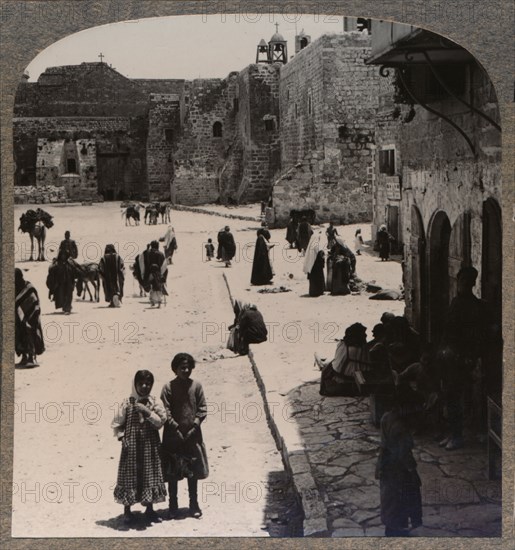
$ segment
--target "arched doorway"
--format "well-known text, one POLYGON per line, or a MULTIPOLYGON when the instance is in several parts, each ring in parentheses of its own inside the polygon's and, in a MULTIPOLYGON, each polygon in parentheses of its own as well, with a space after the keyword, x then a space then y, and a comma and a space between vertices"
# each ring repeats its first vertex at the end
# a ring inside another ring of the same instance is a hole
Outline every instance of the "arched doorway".
POLYGON ((444 211, 438 211, 433 216, 430 222, 428 230, 428 240, 429 244, 427 257, 428 261, 428 302, 429 306, 428 311, 428 341, 432 343, 436 343, 440 340, 442 329, 443 319, 449 303, 449 271, 448 266, 449 246, 451 231, 451 227, 449 219, 447 215, 444 211))
POLYGON ((494 341, 487 352, 485 369, 487 390, 488 393, 499 405, 502 391, 502 225, 501 210, 498 203, 494 199, 490 198, 483 203, 482 257, 481 276, 481 296, 488 304, 492 317, 492 321, 495 328, 494 341))
POLYGON ((471 266, 471 254, 470 213, 466 212, 459 216, 452 227, 449 246, 449 303, 457 294, 457 275, 461 267, 471 266))
POLYGON ((411 207, 411 223, 410 242, 411 264, 411 322, 414 329, 426 340, 426 325, 425 321, 426 311, 426 303, 427 291, 425 278, 426 260, 426 244, 425 235, 422 217, 418 208, 414 204, 411 207))

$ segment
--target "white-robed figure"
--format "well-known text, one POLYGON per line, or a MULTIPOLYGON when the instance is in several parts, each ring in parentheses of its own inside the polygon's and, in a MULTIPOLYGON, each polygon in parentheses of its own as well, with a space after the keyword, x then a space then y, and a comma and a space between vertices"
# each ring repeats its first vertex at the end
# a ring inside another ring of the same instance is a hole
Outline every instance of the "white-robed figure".
POLYGON ((320 241, 322 236, 322 230, 313 234, 311 237, 307 247, 304 261, 303 270, 309 280, 309 296, 316 297, 322 295, 325 291, 324 268, 324 251, 320 241))
POLYGON ((173 227, 170 225, 167 229, 166 233, 160 240, 164 246, 164 253, 168 264, 173 264, 173 253, 178 249, 176 235, 173 227))

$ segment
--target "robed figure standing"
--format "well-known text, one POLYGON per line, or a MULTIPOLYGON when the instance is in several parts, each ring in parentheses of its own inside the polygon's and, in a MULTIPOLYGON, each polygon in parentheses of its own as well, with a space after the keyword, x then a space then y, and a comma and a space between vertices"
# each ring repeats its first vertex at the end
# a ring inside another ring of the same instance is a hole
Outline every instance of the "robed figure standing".
POLYGON ((104 256, 100 259, 99 266, 99 272, 102 278, 105 300, 110 303, 110 307, 119 307, 123 297, 124 283, 125 278, 124 273, 124 263, 121 257, 117 254, 113 244, 108 244, 105 248, 104 256))
POLYGON ((270 235, 268 231, 262 228, 257 231, 257 238, 256 242, 252 269, 251 280, 251 285, 265 285, 271 283, 274 275, 270 261, 269 254, 269 249, 275 245, 270 245, 266 237, 270 235))

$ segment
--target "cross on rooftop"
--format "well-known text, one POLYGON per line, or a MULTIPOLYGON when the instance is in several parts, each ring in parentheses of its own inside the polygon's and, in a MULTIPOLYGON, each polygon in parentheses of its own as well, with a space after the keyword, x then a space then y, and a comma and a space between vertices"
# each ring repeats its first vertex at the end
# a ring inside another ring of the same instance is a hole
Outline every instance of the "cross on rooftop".
POLYGON ((105 57, 101 52, 98 57, 100 58, 101 63, 103 62, 103 58, 105 57))
POLYGON ((277 22, 275 23, 276 29, 276 33, 278 33, 278 28, 279 24, 277 22))

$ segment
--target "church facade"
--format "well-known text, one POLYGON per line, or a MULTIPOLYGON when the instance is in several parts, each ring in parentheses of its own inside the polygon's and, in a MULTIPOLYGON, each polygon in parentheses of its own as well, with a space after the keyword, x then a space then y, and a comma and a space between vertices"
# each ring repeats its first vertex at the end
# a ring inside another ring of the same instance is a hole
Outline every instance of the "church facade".
POLYGON ((277 224, 286 224, 291 209, 315 209, 317 220, 342 222, 370 220, 372 213, 371 185, 374 172, 374 119, 377 108, 378 69, 363 63, 370 54, 370 36, 357 31, 323 36, 314 42, 302 31, 295 39, 295 54, 288 58, 287 42, 277 30, 268 42, 261 40, 256 47, 256 62, 221 79, 128 79, 104 62, 47 68, 33 84, 24 78, 17 92, 14 115, 15 189, 60 189, 57 200, 65 196, 70 200, 169 200, 178 204, 192 205, 211 202, 236 203, 273 200, 277 224))

